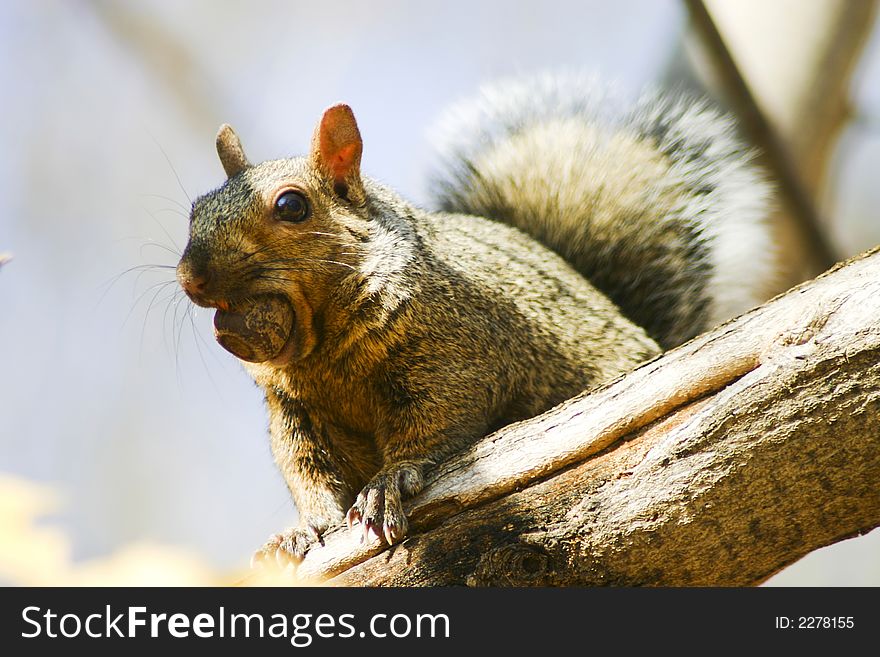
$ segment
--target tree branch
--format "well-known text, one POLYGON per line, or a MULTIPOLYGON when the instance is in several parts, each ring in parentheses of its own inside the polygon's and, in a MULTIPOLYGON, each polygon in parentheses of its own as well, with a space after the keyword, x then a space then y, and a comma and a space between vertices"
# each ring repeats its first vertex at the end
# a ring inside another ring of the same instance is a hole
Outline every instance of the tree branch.
POLYGON ((588 394, 584 394, 536 418, 500 430, 437 469, 423 493, 410 502, 411 536, 396 548, 360 543, 358 532, 340 528, 325 536, 325 546, 309 552, 297 575, 303 578, 326 578, 338 585, 522 584, 733 585, 757 583, 816 548, 880 525, 880 321, 880 252, 875 250, 799 287, 588 394))

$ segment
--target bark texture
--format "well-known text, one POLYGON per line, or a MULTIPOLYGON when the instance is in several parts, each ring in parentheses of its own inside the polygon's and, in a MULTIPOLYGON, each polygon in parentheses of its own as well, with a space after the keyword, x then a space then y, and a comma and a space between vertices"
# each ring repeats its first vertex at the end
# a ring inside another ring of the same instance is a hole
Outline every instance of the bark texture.
POLYGON ((758 583, 808 552, 880 525, 880 255, 875 250, 799 287, 588 394, 581 395, 536 418, 500 430, 437 469, 424 492, 410 503, 411 537, 396 547, 360 543, 359 532, 340 528, 325 536, 325 546, 308 553, 297 576, 338 585, 741 585, 758 583))

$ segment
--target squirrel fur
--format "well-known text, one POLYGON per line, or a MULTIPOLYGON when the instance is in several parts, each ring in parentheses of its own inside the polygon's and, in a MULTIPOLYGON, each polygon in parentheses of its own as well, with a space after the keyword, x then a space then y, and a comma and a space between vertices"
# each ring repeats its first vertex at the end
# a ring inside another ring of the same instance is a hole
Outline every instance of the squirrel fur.
POLYGON ((767 186, 749 165, 749 151, 735 140, 730 122, 703 104, 650 95, 625 112, 608 111, 594 84, 572 77, 543 77, 488 87, 479 98, 454 109, 444 124, 447 135, 434 181, 438 211, 423 210, 360 173, 362 142, 352 110, 343 104, 328 109, 317 126, 308 156, 250 164, 232 128, 222 126, 216 144, 228 180, 192 204, 189 241, 178 266, 178 281, 196 304, 217 309, 216 326, 244 326, 257 308, 270 319, 272 308, 284 307, 270 337, 259 342, 242 327, 239 349, 224 341, 266 394, 272 452, 297 505, 301 524, 272 537, 257 554, 257 561, 299 562, 327 529, 346 520, 387 543, 400 542, 408 530, 401 500, 420 492, 426 469, 504 425, 536 415, 573 396, 602 383, 759 301, 760 286, 769 273, 769 239, 763 218, 767 186))

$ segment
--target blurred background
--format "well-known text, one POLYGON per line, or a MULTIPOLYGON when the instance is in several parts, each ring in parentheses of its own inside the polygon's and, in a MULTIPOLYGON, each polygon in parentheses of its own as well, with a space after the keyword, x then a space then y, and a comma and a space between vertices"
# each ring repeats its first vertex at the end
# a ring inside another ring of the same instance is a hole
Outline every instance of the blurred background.
MULTIPOLYGON (((321 109, 342 99, 354 108, 365 140, 363 169, 418 203, 427 199, 424 184, 432 156, 427 131, 444 107, 496 77, 558 69, 594 71, 629 95, 650 84, 704 90, 721 103, 736 104, 689 23, 686 4, 676 0, 552 0, 511 2, 499 0, 290 2, 20 0, 0 3, 0 251, 15 254, 0 274, 0 582, 7 584, 161 582, 202 583, 245 568, 250 555, 270 534, 297 521, 294 506, 270 456, 261 395, 233 357, 213 343, 210 312, 192 307, 176 290, 173 267, 185 242, 190 200, 224 182, 212 141, 221 121, 234 125, 253 161, 304 153, 321 109)), ((880 39, 873 0, 717 0, 707 3, 754 94, 783 141, 806 194, 819 210, 818 227, 837 259, 880 243, 880 39)), ((771 579, 770 584, 880 585, 880 530, 811 554, 771 579)), ((782 205, 773 216, 779 242, 780 277, 771 286, 782 289, 823 269, 822 252, 782 205)))

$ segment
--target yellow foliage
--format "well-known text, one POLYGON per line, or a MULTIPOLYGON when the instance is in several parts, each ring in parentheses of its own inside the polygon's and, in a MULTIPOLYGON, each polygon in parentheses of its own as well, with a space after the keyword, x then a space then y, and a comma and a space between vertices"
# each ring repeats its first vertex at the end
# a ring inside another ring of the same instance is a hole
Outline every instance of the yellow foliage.
POLYGON ((26 586, 204 586, 241 584, 256 585, 287 584, 285 576, 262 575, 256 576, 250 573, 221 573, 212 568, 195 552, 178 547, 148 543, 133 543, 106 557, 80 562, 73 562, 70 538, 58 527, 36 525, 38 518, 61 508, 60 497, 51 487, 8 475, 0 475, 0 582, 26 586))

